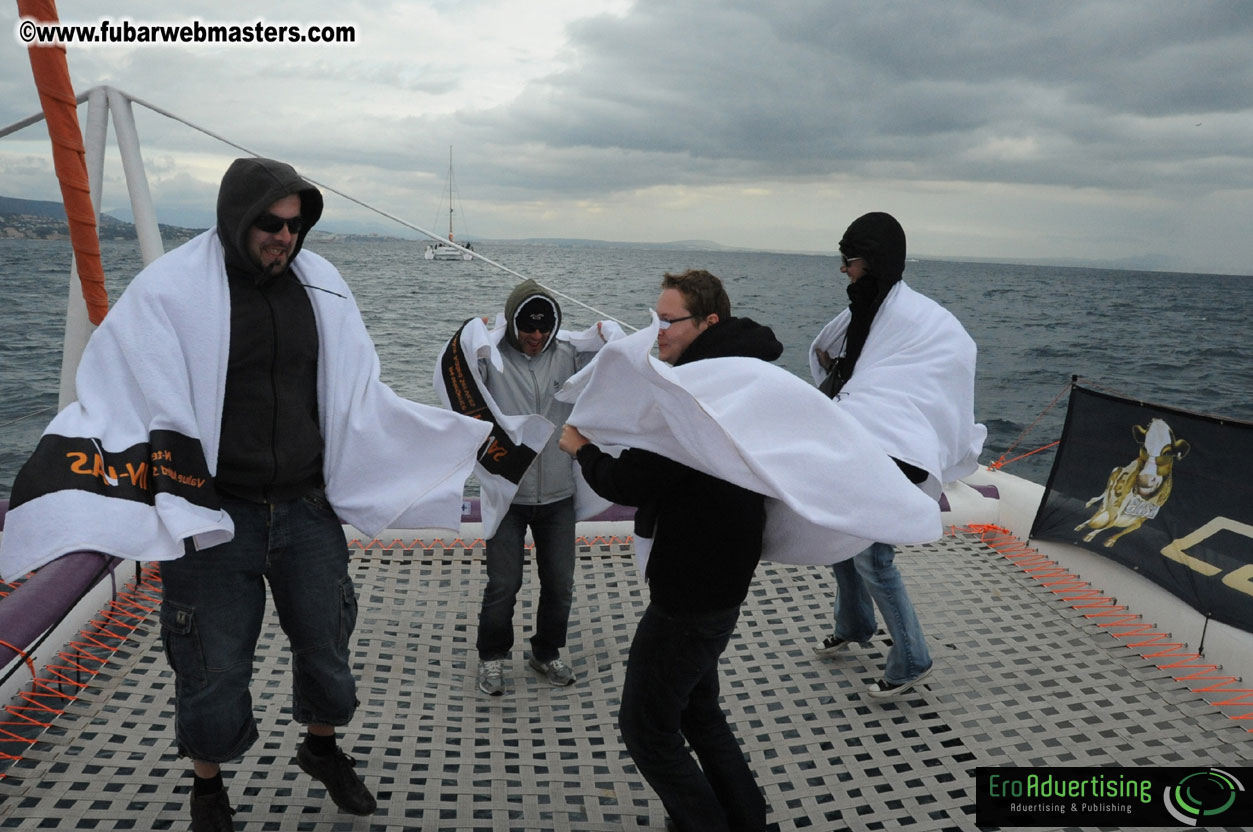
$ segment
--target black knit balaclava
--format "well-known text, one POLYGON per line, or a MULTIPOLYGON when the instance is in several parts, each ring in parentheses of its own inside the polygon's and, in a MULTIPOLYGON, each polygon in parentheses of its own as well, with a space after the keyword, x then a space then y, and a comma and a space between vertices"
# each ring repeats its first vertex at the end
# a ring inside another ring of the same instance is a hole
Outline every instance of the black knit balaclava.
POLYGON ((899 222, 888 213, 872 212, 859 217, 848 227, 839 244, 840 253, 848 257, 861 257, 867 260, 867 272, 847 288, 850 304, 851 319, 845 335, 844 349, 820 387, 829 397, 835 397, 852 376, 878 310, 889 291, 901 280, 905 264, 906 248, 905 234, 899 222))

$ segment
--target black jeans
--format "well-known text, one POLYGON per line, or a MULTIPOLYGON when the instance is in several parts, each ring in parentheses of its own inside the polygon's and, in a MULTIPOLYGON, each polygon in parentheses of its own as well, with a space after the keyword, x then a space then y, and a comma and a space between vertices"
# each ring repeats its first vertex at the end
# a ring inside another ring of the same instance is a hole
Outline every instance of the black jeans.
POLYGON ((517 597, 523 583, 525 533, 529 524, 534 541, 534 556, 539 574, 540 592, 531 644, 533 658, 546 662, 558 657, 566 643, 569 617, 572 604, 575 560, 575 518, 573 497, 551 503, 536 505, 511 504, 496 533, 485 545, 488 580, 483 595, 476 646, 480 660, 507 659, 514 643, 513 615, 517 597))
POLYGON ((623 740, 637 768, 660 797, 669 815, 684 832, 760 832, 765 829, 766 808, 764 797, 719 704, 718 660, 731 638, 740 608, 675 617, 650 604, 643 614, 630 649, 619 719, 623 740), (685 746, 685 739, 700 762, 699 767, 685 746))

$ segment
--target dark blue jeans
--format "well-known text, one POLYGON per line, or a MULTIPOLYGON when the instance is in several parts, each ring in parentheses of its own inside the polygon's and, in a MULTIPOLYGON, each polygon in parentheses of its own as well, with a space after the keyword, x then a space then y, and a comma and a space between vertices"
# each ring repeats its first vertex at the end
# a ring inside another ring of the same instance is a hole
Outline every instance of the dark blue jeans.
POLYGON ((525 532, 530 525, 540 584, 540 592, 534 634, 531 638, 532 655, 539 661, 549 661, 557 657, 566 643, 568 623, 573 596, 573 578, 575 558, 575 519, 573 497, 542 505, 511 505, 494 536, 485 545, 488 578, 480 613, 476 647, 481 660, 506 659, 514 643, 513 616, 517 596, 523 582, 525 532))
POLYGON ((643 614, 630 649, 618 722, 623 739, 636 767, 660 797, 671 819, 685 832, 760 832, 765 829, 766 808, 764 797, 719 704, 718 660, 732 636, 740 608, 673 617, 651 604, 643 614), (699 761, 699 767, 685 746, 685 738, 699 761))
POLYGON ((358 702, 349 662, 349 640, 356 623, 357 605, 353 584, 348 574, 348 550, 341 525, 320 491, 296 500, 271 505, 224 499, 223 506, 235 522, 234 540, 202 551, 194 551, 189 540, 184 557, 160 564, 164 598, 161 613, 163 647, 175 674, 175 732, 179 754, 199 761, 221 763, 238 757, 258 739, 249 688, 265 607, 267 582, 293 657, 293 718, 301 724, 345 725, 352 719, 358 702))

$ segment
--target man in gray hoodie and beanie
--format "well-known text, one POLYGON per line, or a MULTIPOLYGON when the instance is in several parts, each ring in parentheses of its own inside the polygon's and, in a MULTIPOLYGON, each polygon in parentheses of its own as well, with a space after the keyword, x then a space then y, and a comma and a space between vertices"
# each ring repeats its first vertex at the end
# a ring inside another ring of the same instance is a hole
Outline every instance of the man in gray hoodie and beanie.
MULTIPOLYGON (((523 475, 513 501, 494 535, 485 542, 488 580, 483 596, 476 646, 479 656, 478 684, 482 691, 495 697, 504 693, 504 666, 514 642, 513 612, 523 580, 525 534, 530 527, 540 583, 540 594, 531 643, 530 665, 554 686, 568 686, 576 679, 559 652, 565 646, 572 599, 575 547, 575 477, 572 462, 558 447, 559 431, 555 431, 523 475)), ((533 280, 526 280, 513 289, 505 305, 505 333, 500 345, 502 369, 498 370, 485 358, 478 364, 485 386, 504 415, 540 415, 555 425, 563 425, 573 406, 554 399, 567 379, 593 359, 595 352, 582 352, 558 336, 562 320, 561 308, 554 297, 533 280)))

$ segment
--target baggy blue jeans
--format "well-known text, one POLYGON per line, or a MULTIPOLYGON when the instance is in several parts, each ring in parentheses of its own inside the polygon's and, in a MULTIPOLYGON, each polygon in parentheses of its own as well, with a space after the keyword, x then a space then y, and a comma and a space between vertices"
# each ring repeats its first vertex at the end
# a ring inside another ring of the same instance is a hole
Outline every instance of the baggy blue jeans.
POLYGON ((895 685, 910 681, 929 668, 932 661, 919 621, 899 571, 894 563, 894 548, 891 544, 873 543, 870 547, 848 560, 835 564, 832 568, 837 584, 837 593, 834 606, 836 638, 865 643, 877 630, 874 607, 877 603, 892 641, 884 672, 885 682, 895 685))
POLYGON ((619 715, 619 726, 625 744, 638 770, 658 795, 670 817, 683 832, 760 832, 765 829, 766 802, 719 702, 718 660, 733 634, 740 607, 715 612, 673 616, 650 604, 641 618, 630 649, 619 715), (699 767, 685 746, 685 739, 699 760, 699 767))
POLYGON ((163 589, 161 616, 163 648, 175 675, 175 733, 179 754, 197 761, 223 763, 241 756, 258 738, 249 689, 256 647, 263 620, 268 582, 281 626, 291 645, 293 674, 293 719, 302 724, 347 725, 358 704, 350 663, 349 640, 356 623, 357 601, 348 569, 349 555, 342 527, 320 490, 298 499, 273 505, 226 499, 222 503, 236 525, 234 540, 197 552, 188 541, 184 557, 160 564, 163 589))
POLYGON ((517 597, 523 582, 525 532, 530 525, 540 585, 540 593, 531 643, 533 657, 544 663, 558 657, 566 642, 569 616, 573 598, 575 554, 575 518, 573 497, 551 503, 539 505, 511 505, 494 536, 485 542, 488 579, 480 612, 476 647, 481 660, 506 659, 514 643, 513 615, 517 597))

